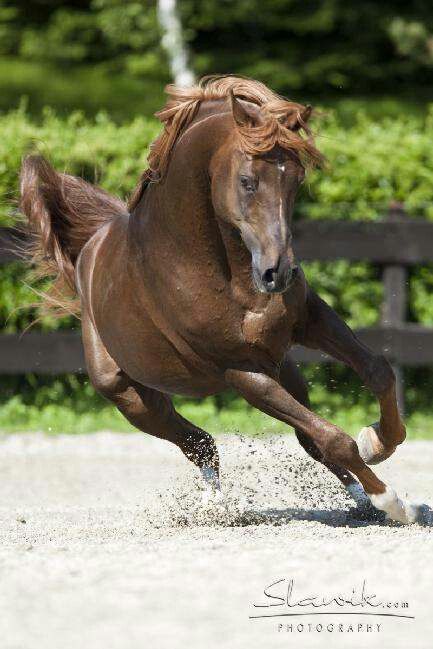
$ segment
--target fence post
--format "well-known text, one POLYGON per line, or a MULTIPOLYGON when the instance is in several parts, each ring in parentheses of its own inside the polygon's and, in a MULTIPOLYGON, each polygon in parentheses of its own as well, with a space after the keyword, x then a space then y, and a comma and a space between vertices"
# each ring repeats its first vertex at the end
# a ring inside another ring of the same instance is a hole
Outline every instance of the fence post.
MULTIPOLYGON (((392 264, 384 266, 383 274, 384 297, 382 307, 381 322, 384 327, 398 327, 405 322, 407 310, 407 271, 405 266, 392 264)), ((404 414, 405 406, 404 383, 404 376, 403 369, 393 361, 392 366, 394 370, 396 378, 396 387, 397 399, 400 411, 404 414)), ((398 202, 392 202, 386 215, 385 220, 390 222, 401 221, 406 216, 403 204, 398 202)))

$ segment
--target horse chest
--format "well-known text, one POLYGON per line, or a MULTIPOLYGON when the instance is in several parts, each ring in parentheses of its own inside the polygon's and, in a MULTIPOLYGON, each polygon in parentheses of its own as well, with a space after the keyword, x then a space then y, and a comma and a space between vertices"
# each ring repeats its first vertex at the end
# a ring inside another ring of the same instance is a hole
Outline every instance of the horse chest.
POLYGON ((291 335, 291 328, 289 319, 285 307, 280 303, 271 303, 265 309, 258 311, 246 311, 242 324, 242 332, 245 342, 250 345, 268 349, 274 348, 285 347, 289 343, 291 335))

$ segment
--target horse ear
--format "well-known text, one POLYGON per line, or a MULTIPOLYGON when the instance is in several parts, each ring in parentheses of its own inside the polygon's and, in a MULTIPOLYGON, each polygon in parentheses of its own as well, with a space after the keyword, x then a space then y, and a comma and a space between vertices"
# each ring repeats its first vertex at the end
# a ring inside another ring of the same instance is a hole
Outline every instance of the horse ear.
POLYGON ((241 99, 234 95, 233 91, 231 91, 231 103, 233 116, 236 123, 239 127, 252 126, 257 126, 263 122, 263 118, 261 114, 260 108, 257 104, 241 99))
POLYGON ((288 129, 293 131, 297 131, 301 128, 306 125, 311 116, 313 109, 311 105, 307 105, 299 111, 294 111, 287 115, 284 121, 284 126, 288 129))

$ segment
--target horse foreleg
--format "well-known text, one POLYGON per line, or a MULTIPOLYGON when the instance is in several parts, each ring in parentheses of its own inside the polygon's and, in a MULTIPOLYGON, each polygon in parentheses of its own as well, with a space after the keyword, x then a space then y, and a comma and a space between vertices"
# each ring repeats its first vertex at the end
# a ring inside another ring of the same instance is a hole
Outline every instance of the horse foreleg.
MULTIPOLYGON (((371 509, 370 501, 354 476, 346 469, 336 464, 324 460, 318 448, 310 436, 298 429, 294 429, 299 442, 306 452, 315 460, 323 464, 331 473, 337 477, 357 504, 359 514, 363 516, 374 516, 374 510, 371 509)), ((310 405, 306 381, 295 363, 290 357, 289 353, 286 353, 280 368, 279 381, 282 387, 298 401, 302 405, 309 409, 310 405)))
POLYGON ((225 378, 228 385, 238 391, 251 405, 299 430, 307 436, 318 450, 323 461, 337 465, 356 475, 374 507, 385 512, 390 519, 405 523, 414 522, 423 516, 422 506, 416 506, 399 498, 392 489, 382 482, 365 463, 359 453, 356 442, 339 428, 312 412, 302 405, 293 397, 274 379, 264 374, 232 369, 225 371, 225 378))
POLYGON ((218 500, 220 491, 218 454, 215 442, 210 435, 181 416, 175 409, 168 395, 137 383, 121 370, 108 353, 89 317, 83 314, 82 323, 83 341, 87 367, 91 383, 100 394, 115 404, 128 421, 141 431, 171 442, 180 448, 184 455, 199 468, 210 493, 218 500))
POLYGON ((394 373, 390 365, 383 356, 375 354, 359 341, 352 331, 334 311, 314 292, 310 291, 307 300, 307 320, 297 341, 308 347, 317 348, 329 354, 352 368, 378 399, 380 406, 380 421, 362 429, 358 437, 358 444, 361 456, 367 464, 376 464, 389 457, 404 440, 406 433, 397 405, 394 373))

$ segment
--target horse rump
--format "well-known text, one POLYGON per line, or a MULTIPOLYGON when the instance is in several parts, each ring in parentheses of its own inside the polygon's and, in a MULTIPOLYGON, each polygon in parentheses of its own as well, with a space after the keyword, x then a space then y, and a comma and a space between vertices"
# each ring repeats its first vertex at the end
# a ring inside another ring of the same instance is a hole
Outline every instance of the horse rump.
POLYGON ((57 172, 41 155, 31 155, 26 158, 22 165, 20 180, 20 208, 25 217, 27 228, 31 235, 29 257, 37 278, 49 277, 53 279, 50 290, 42 294, 43 302, 43 310, 60 313, 79 311, 75 282, 75 263, 82 248, 98 229, 117 216, 127 213, 127 207, 120 199, 113 197, 100 188, 74 176, 57 172))

